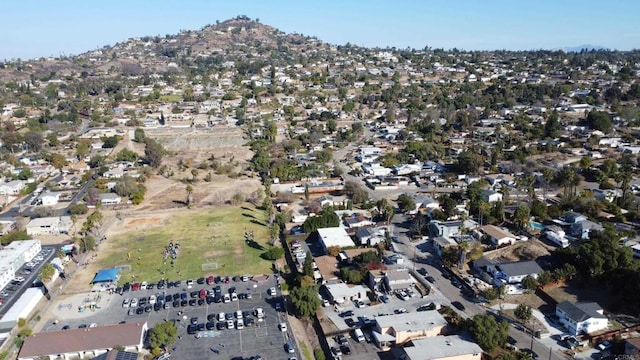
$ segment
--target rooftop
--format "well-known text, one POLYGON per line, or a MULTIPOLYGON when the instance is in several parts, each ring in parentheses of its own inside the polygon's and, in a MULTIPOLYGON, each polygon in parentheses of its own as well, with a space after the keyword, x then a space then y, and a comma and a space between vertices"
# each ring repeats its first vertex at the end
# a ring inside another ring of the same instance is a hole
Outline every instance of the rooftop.
POLYGON ((430 329, 438 327, 443 327, 448 324, 442 315, 436 311, 425 311, 423 312, 417 312, 391 315, 387 316, 380 316, 375 319, 380 328, 393 328, 396 332, 405 331, 414 331, 424 329, 430 329))
POLYGON ((19 358, 24 358, 35 357, 43 355, 60 354, 110 348, 117 345, 126 347, 131 346, 136 346, 141 343, 143 335, 147 328, 147 322, 142 323, 130 323, 104 326, 100 326, 92 328, 74 329, 37 333, 26 338, 20 351, 19 358))
POLYGON ((533 260, 528 261, 523 261, 507 263, 498 264, 497 266, 503 272, 509 276, 516 276, 534 274, 538 274, 544 270, 533 260))
POLYGON ((577 322, 585 321, 591 318, 606 318, 602 313, 602 307, 598 303, 592 302, 573 303, 565 300, 557 305, 557 307, 573 320, 577 322))
POLYGON ((473 354, 482 354, 482 349, 475 343, 456 335, 451 336, 435 336, 412 341, 414 346, 404 347, 404 350, 407 355, 407 360, 428 359, 438 359, 473 354))
POLYGON ((319 238, 323 243, 326 249, 332 246, 347 247, 351 247, 355 246, 355 244, 347 233, 345 229, 340 227, 334 227, 330 228, 322 228, 317 230, 319 238))

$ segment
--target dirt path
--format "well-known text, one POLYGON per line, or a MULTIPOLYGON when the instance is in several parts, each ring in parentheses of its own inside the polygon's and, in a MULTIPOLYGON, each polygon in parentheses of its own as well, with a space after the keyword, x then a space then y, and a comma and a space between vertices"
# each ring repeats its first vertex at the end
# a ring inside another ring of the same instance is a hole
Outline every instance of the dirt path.
MULTIPOLYGON (((303 320, 299 319, 294 316, 289 316, 288 319, 297 343, 300 350, 308 349, 312 356, 307 360, 314 360, 313 353, 315 348, 320 348, 320 345, 317 336, 313 327, 309 320, 303 320)), ((305 355, 303 351, 301 351, 304 359, 306 359, 305 355)))

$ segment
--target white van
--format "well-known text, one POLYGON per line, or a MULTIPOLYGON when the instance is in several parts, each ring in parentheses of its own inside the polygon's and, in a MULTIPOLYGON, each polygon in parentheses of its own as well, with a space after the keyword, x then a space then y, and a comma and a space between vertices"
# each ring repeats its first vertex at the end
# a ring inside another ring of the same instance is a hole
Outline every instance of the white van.
POLYGON ((365 338, 363 333, 361 329, 358 328, 354 330, 354 335, 355 339, 359 342, 361 342, 365 341, 365 338))

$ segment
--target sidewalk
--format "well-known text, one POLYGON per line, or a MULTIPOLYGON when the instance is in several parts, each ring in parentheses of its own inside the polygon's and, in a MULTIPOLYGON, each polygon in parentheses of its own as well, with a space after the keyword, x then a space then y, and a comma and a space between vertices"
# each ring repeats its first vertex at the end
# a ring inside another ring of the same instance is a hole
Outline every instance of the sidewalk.
MULTIPOLYGON (((547 321, 544 315, 540 311, 536 309, 532 309, 532 316, 536 318, 540 323, 544 325, 547 331, 541 335, 546 337, 556 335, 563 334, 563 331, 557 328, 547 321)), ((498 304, 491 307, 493 309, 498 311, 503 310, 513 310, 517 308, 518 304, 502 303, 503 304, 498 304)))

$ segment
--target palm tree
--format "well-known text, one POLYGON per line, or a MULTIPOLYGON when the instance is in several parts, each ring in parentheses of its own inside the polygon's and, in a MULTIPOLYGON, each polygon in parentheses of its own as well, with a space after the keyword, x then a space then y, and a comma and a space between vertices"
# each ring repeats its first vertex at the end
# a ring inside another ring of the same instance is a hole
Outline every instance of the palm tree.
POLYGON ((467 241, 460 241, 462 242, 458 243, 459 255, 458 267, 460 270, 466 261, 466 256, 470 248, 470 243, 467 241))
POLYGON ((523 229, 527 227, 530 219, 530 210, 526 203, 521 203, 517 208, 514 214, 514 220, 516 224, 517 224, 519 228, 523 229))

